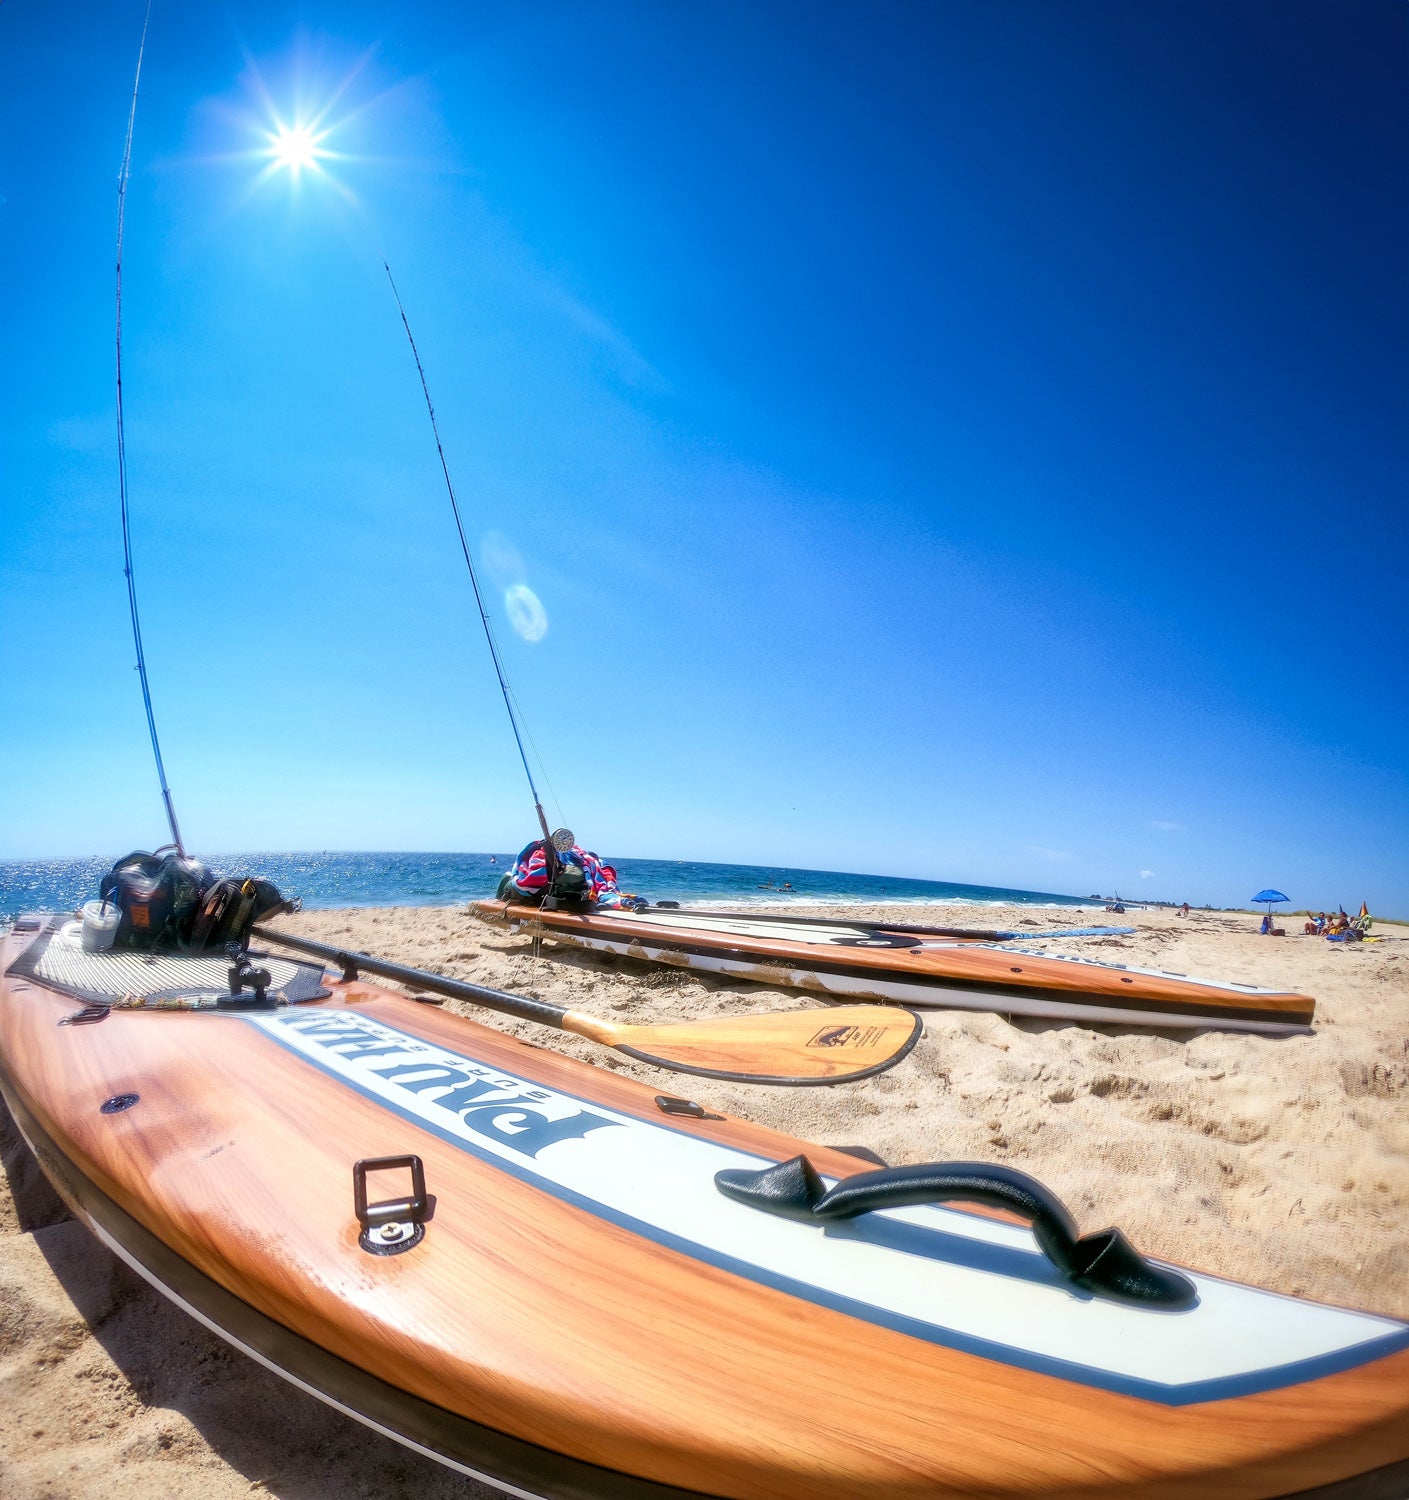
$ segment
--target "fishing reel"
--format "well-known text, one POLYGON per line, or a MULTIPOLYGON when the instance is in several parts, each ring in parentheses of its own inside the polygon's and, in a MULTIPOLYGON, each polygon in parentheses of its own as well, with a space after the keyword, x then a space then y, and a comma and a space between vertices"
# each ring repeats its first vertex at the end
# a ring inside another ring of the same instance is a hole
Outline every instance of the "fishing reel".
MULTIPOLYGON (((550 878, 549 885, 540 904, 543 909, 550 910, 563 908, 576 909, 584 905, 589 896, 586 878, 579 865, 550 855, 548 859, 550 878)), ((551 848, 559 857, 568 854, 575 846, 575 835, 570 829, 559 827, 550 836, 551 848)))

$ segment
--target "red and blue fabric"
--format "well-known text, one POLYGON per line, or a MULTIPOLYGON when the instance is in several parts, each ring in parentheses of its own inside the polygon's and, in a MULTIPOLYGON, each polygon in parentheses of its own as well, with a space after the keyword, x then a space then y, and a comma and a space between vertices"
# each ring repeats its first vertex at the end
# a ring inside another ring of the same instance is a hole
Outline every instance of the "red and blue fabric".
MULTIPOLYGON (((641 896, 619 891, 617 871, 593 852, 574 845, 571 849, 558 855, 560 862, 574 864, 583 871, 589 900, 600 909, 643 909, 648 903, 641 896)), ((511 871, 512 884, 519 895, 540 900, 548 892, 549 872, 542 839, 527 845, 516 859, 511 871)))

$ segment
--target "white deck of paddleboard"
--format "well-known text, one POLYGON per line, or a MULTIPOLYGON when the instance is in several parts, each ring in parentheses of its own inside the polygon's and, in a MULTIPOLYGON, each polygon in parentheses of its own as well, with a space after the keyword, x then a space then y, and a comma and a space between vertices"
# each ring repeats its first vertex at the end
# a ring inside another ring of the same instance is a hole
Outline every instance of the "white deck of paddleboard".
POLYGON ((1078 1382, 1176 1406, 1277 1388, 1367 1361, 1409 1343, 1409 1327, 1394 1320, 1303 1302, 1197 1274, 1198 1304, 1185 1312, 1155 1311, 1095 1298, 1073 1290, 1048 1264, 1029 1230, 940 1206, 890 1210, 826 1230, 782 1219, 724 1198, 714 1186, 714 1173, 725 1168, 755 1169, 772 1163, 675 1128, 626 1115, 442 1048, 355 1011, 321 1010, 238 1017, 370 1099, 525 1181, 664 1246, 801 1298, 911 1335, 1078 1382))

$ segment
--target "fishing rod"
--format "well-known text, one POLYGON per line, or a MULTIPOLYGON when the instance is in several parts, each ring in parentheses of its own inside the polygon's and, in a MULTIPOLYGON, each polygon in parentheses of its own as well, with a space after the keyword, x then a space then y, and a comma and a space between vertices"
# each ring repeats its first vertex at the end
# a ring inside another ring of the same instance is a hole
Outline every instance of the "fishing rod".
POLYGON ((163 800, 173 842, 179 854, 186 855, 163 762, 150 691, 141 631, 132 555, 125 450, 125 433, 122 380, 122 266, 125 219, 125 196, 129 175, 140 77, 151 10, 151 0, 148 1, 140 42, 118 186, 115 299, 116 395, 118 471, 125 574, 136 659, 148 726, 163 800))
POLYGON ((575 841, 567 829, 550 830, 524 747, 519 721, 471 554, 438 428, 435 412, 426 377, 409 321, 387 259, 383 256, 382 261, 408 340, 419 377, 459 539, 479 614, 518 751, 533 799, 541 831, 550 892, 557 877, 560 864, 558 854, 567 852, 575 841))

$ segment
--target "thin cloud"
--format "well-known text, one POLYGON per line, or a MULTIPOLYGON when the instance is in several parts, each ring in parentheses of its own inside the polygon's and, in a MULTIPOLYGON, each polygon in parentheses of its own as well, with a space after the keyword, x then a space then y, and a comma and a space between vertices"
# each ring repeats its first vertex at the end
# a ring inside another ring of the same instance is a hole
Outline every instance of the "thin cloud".
POLYGON ((479 551, 485 570, 496 585, 504 591, 526 582, 527 573, 522 556, 509 538, 499 531, 489 531, 481 539, 479 551))
POLYGON ((542 302, 604 352, 613 365, 619 378, 627 385, 667 394, 671 387, 661 374, 634 346, 625 334, 545 274, 532 278, 535 289, 542 302))
POLYGON ((1142 869, 1139 873, 1141 879, 1144 880, 1154 878, 1155 872, 1148 869, 1142 869))

